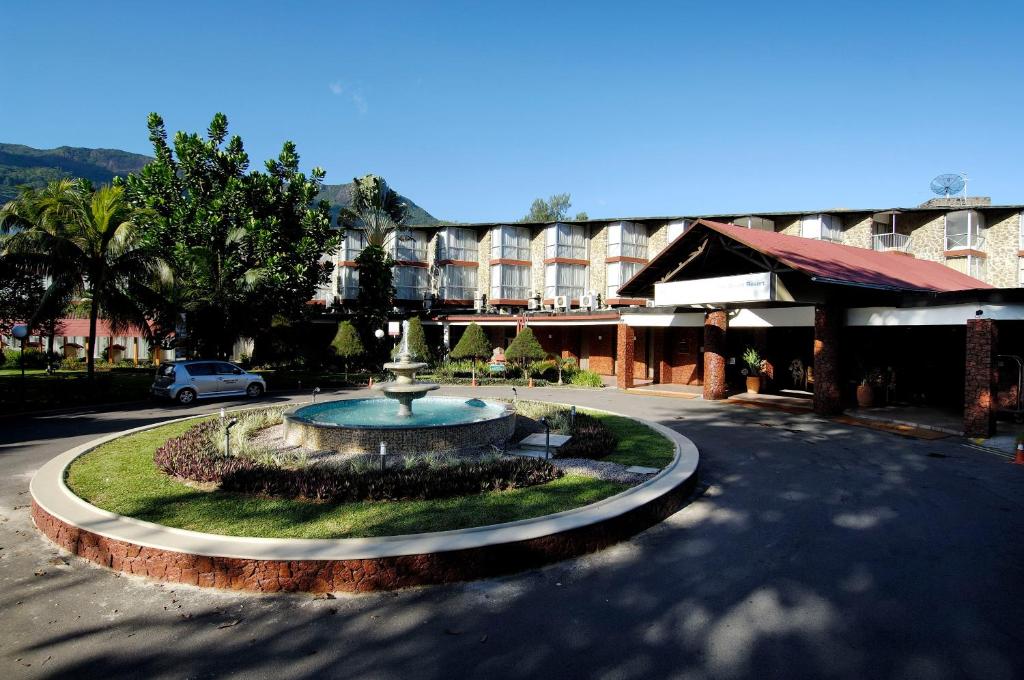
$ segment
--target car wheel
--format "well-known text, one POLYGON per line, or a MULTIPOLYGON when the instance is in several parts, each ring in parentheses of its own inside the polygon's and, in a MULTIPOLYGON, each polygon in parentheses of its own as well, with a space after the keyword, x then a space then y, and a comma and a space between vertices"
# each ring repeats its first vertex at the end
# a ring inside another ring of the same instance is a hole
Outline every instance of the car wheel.
POLYGON ((176 398, 177 402, 182 405, 188 405, 193 403, 196 398, 196 393, 194 390, 186 388, 179 391, 179 392, 176 398))
POLYGON ((258 383, 252 383, 247 386, 246 391, 246 395, 250 398, 256 398, 262 395, 264 390, 262 386, 258 383))

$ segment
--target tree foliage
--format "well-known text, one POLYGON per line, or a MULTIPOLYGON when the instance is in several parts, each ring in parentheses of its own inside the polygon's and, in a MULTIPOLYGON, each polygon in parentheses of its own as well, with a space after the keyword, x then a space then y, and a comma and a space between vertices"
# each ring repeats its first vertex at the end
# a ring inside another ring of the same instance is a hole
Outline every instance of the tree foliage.
POLYGON ((93 375, 97 319, 102 315, 115 330, 123 330, 132 324, 145 335, 151 334, 146 312, 159 301, 155 286, 170 282, 171 276, 166 264, 154 251, 141 232, 138 221, 142 214, 127 203, 122 186, 104 186, 95 191, 85 180, 58 180, 41 189, 25 188, 16 199, 0 209, 0 223, 6 231, 16 230, 4 242, 4 255, 18 258, 34 271, 47 276, 50 282, 40 303, 40 311, 63 309, 75 299, 89 298, 89 348, 87 366, 90 379, 93 375))
POLYGON ((350 321, 347 320, 340 323, 337 331, 331 343, 331 348, 337 357, 347 360, 361 355, 366 351, 354 326, 350 321))
MULTIPOLYGON (((409 350, 412 357, 420 360, 429 362, 432 358, 430 349, 427 344, 424 330, 422 322, 419 317, 412 317, 409 321, 407 333, 409 337, 407 341, 409 350)), ((399 354, 401 350, 401 343, 392 351, 392 358, 396 358, 399 354)))
POLYGON ((514 363, 524 370, 530 362, 544 359, 546 353, 529 326, 522 328, 510 344, 505 353, 506 359, 514 363))
POLYGON ((244 336, 259 338, 274 317, 300 318, 304 307, 330 275, 330 264, 321 261, 321 254, 336 247, 338 235, 331 229, 328 203, 316 200, 325 172, 315 167, 308 177, 299 171, 299 156, 293 142, 285 142, 278 157, 265 163, 265 171, 249 170, 249 159, 239 136, 228 137, 228 120, 221 112, 214 116, 205 136, 179 131, 170 146, 162 117, 153 113, 147 121, 156 159, 123 182, 130 200, 149 216, 142 224, 147 240, 169 259, 177 276, 174 289, 167 291, 165 303, 156 311, 168 327, 181 311, 186 313, 191 344, 201 354, 227 356, 237 338, 244 336))
MULTIPOLYGON (((554 222, 567 219, 572 205, 570 193, 553 194, 546 200, 538 198, 533 201, 529 213, 520 221, 527 222, 554 222)), ((578 212, 574 219, 580 221, 589 219, 586 212, 578 212)))
POLYGON ((477 323, 470 323, 460 339, 451 353, 451 357, 455 359, 471 358, 478 359, 489 357, 493 349, 482 328, 477 323))
MULTIPOLYGON (((355 316, 355 322, 365 342, 376 349, 379 344, 372 340, 374 331, 385 327, 394 302, 393 261, 390 253, 396 233, 402 228, 406 212, 406 206, 383 178, 371 174, 353 180, 352 203, 339 213, 338 224, 346 230, 354 229, 362 231, 365 236, 365 246, 356 259, 359 276, 358 305, 355 316)), ((376 355, 375 360, 384 358, 376 355)), ((372 353, 379 355, 379 350, 372 353)))

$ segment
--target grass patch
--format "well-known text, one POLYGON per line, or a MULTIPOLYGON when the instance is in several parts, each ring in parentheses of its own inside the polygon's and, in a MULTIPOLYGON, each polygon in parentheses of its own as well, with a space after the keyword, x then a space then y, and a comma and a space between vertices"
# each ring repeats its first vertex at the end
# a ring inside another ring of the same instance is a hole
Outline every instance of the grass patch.
POLYGON ((365 502, 334 505, 282 499, 265 499, 217 491, 201 491, 164 475, 153 465, 153 453, 167 438, 179 435, 200 421, 196 419, 160 427, 114 440, 77 459, 68 470, 67 484, 76 494, 95 505, 109 511, 173 527, 226 535, 301 538, 342 538, 380 536, 466 528, 535 517, 587 505, 625 490, 625 485, 578 476, 566 476, 546 484, 515 490, 428 501, 365 502))
POLYGON ((628 466, 637 465, 649 467, 662 468, 672 462, 676 450, 673 442, 644 424, 625 417, 588 411, 588 413, 603 424, 614 433, 618 441, 615 451, 601 459, 628 466))

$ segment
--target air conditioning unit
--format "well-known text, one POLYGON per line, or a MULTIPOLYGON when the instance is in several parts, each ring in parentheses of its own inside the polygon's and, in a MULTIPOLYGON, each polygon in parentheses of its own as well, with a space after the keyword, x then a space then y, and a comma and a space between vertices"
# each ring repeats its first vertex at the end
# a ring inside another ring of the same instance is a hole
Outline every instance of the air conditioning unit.
POLYGON ((652 308, 656 306, 655 301, 652 299, 647 299, 645 302, 645 306, 649 308, 652 308))
POLYGON ((480 291, 474 291, 473 302, 473 307, 475 311, 482 311, 485 306, 485 298, 480 291))
POLYGON ((527 305, 529 310, 538 310, 541 308, 541 304, 540 299, 530 296, 532 297, 528 298, 527 305))
POLYGON ((556 310, 561 310, 565 311, 569 309, 569 300, 568 296, 563 295, 559 295, 554 297, 554 306, 556 310))
POLYGON ((593 310, 595 307, 595 295, 591 293, 581 296, 580 301, 580 307, 589 310, 593 310))

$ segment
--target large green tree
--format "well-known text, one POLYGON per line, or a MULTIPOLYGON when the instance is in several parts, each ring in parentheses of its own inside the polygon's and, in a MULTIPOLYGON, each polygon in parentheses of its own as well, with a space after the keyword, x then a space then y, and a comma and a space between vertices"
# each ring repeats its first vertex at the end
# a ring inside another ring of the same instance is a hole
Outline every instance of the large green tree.
POLYGON ((170 145, 162 118, 155 113, 149 115, 148 126, 156 160, 123 181, 131 201, 149 216, 143 223, 145 237, 169 259, 177 275, 175 289, 167 291, 166 302, 157 312, 168 327, 184 311, 192 349, 201 355, 226 356, 240 335, 260 339, 275 317, 298 319, 318 288, 330 277, 330 264, 322 261, 321 255, 336 248, 338 235, 331 227, 328 203, 315 199, 323 183, 324 171, 315 167, 308 176, 299 171, 299 156, 293 142, 285 142, 278 157, 265 162, 265 171, 249 170, 249 159, 239 135, 228 136, 228 120, 221 112, 214 116, 205 136, 178 131, 170 145))
POLYGON ((406 213, 406 206, 383 178, 371 174, 353 180, 352 199, 350 205, 339 212, 338 223, 344 230, 360 230, 365 238, 365 246, 356 259, 359 276, 358 304, 354 320, 366 345, 373 349, 374 361, 383 360, 387 350, 373 337, 376 330, 385 328, 394 303, 393 260, 391 256, 394 239, 400 236, 406 213))
POLYGON ((531 328, 527 326, 522 328, 510 344, 505 353, 506 359, 516 365, 526 374, 530 362, 544 359, 546 354, 531 328))
MULTIPOLYGON (((539 198, 534 200, 528 213, 521 221, 526 222, 554 222, 567 219, 572 205, 570 193, 554 194, 546 200, 539 198)), ((589 216, 584 212, 578 212, 574 219, 578 221, 587 220, 589 216)))
POLYGON ((101 313, 114 330, 123 330, 129 325, 137 326, 145 335, 149 333, 147 314, 157 300, 155 285, 159 282, 167 283, 171 276, 166 264, 143 237, 138 222, 141 214, 126 201, 123 187, 104 186, 94 191, 85 180, 58 180, 41 189, 24 188, 17 198, 0 209, 0 227, 11 234, 4 242, 3 256, 17 258, 48 278, 49 284, 40 303, 40 310, 65 308, 72 300, 89 298, 89 347, 87 366, 89 378, 93 377, 97 321, 101 313))

